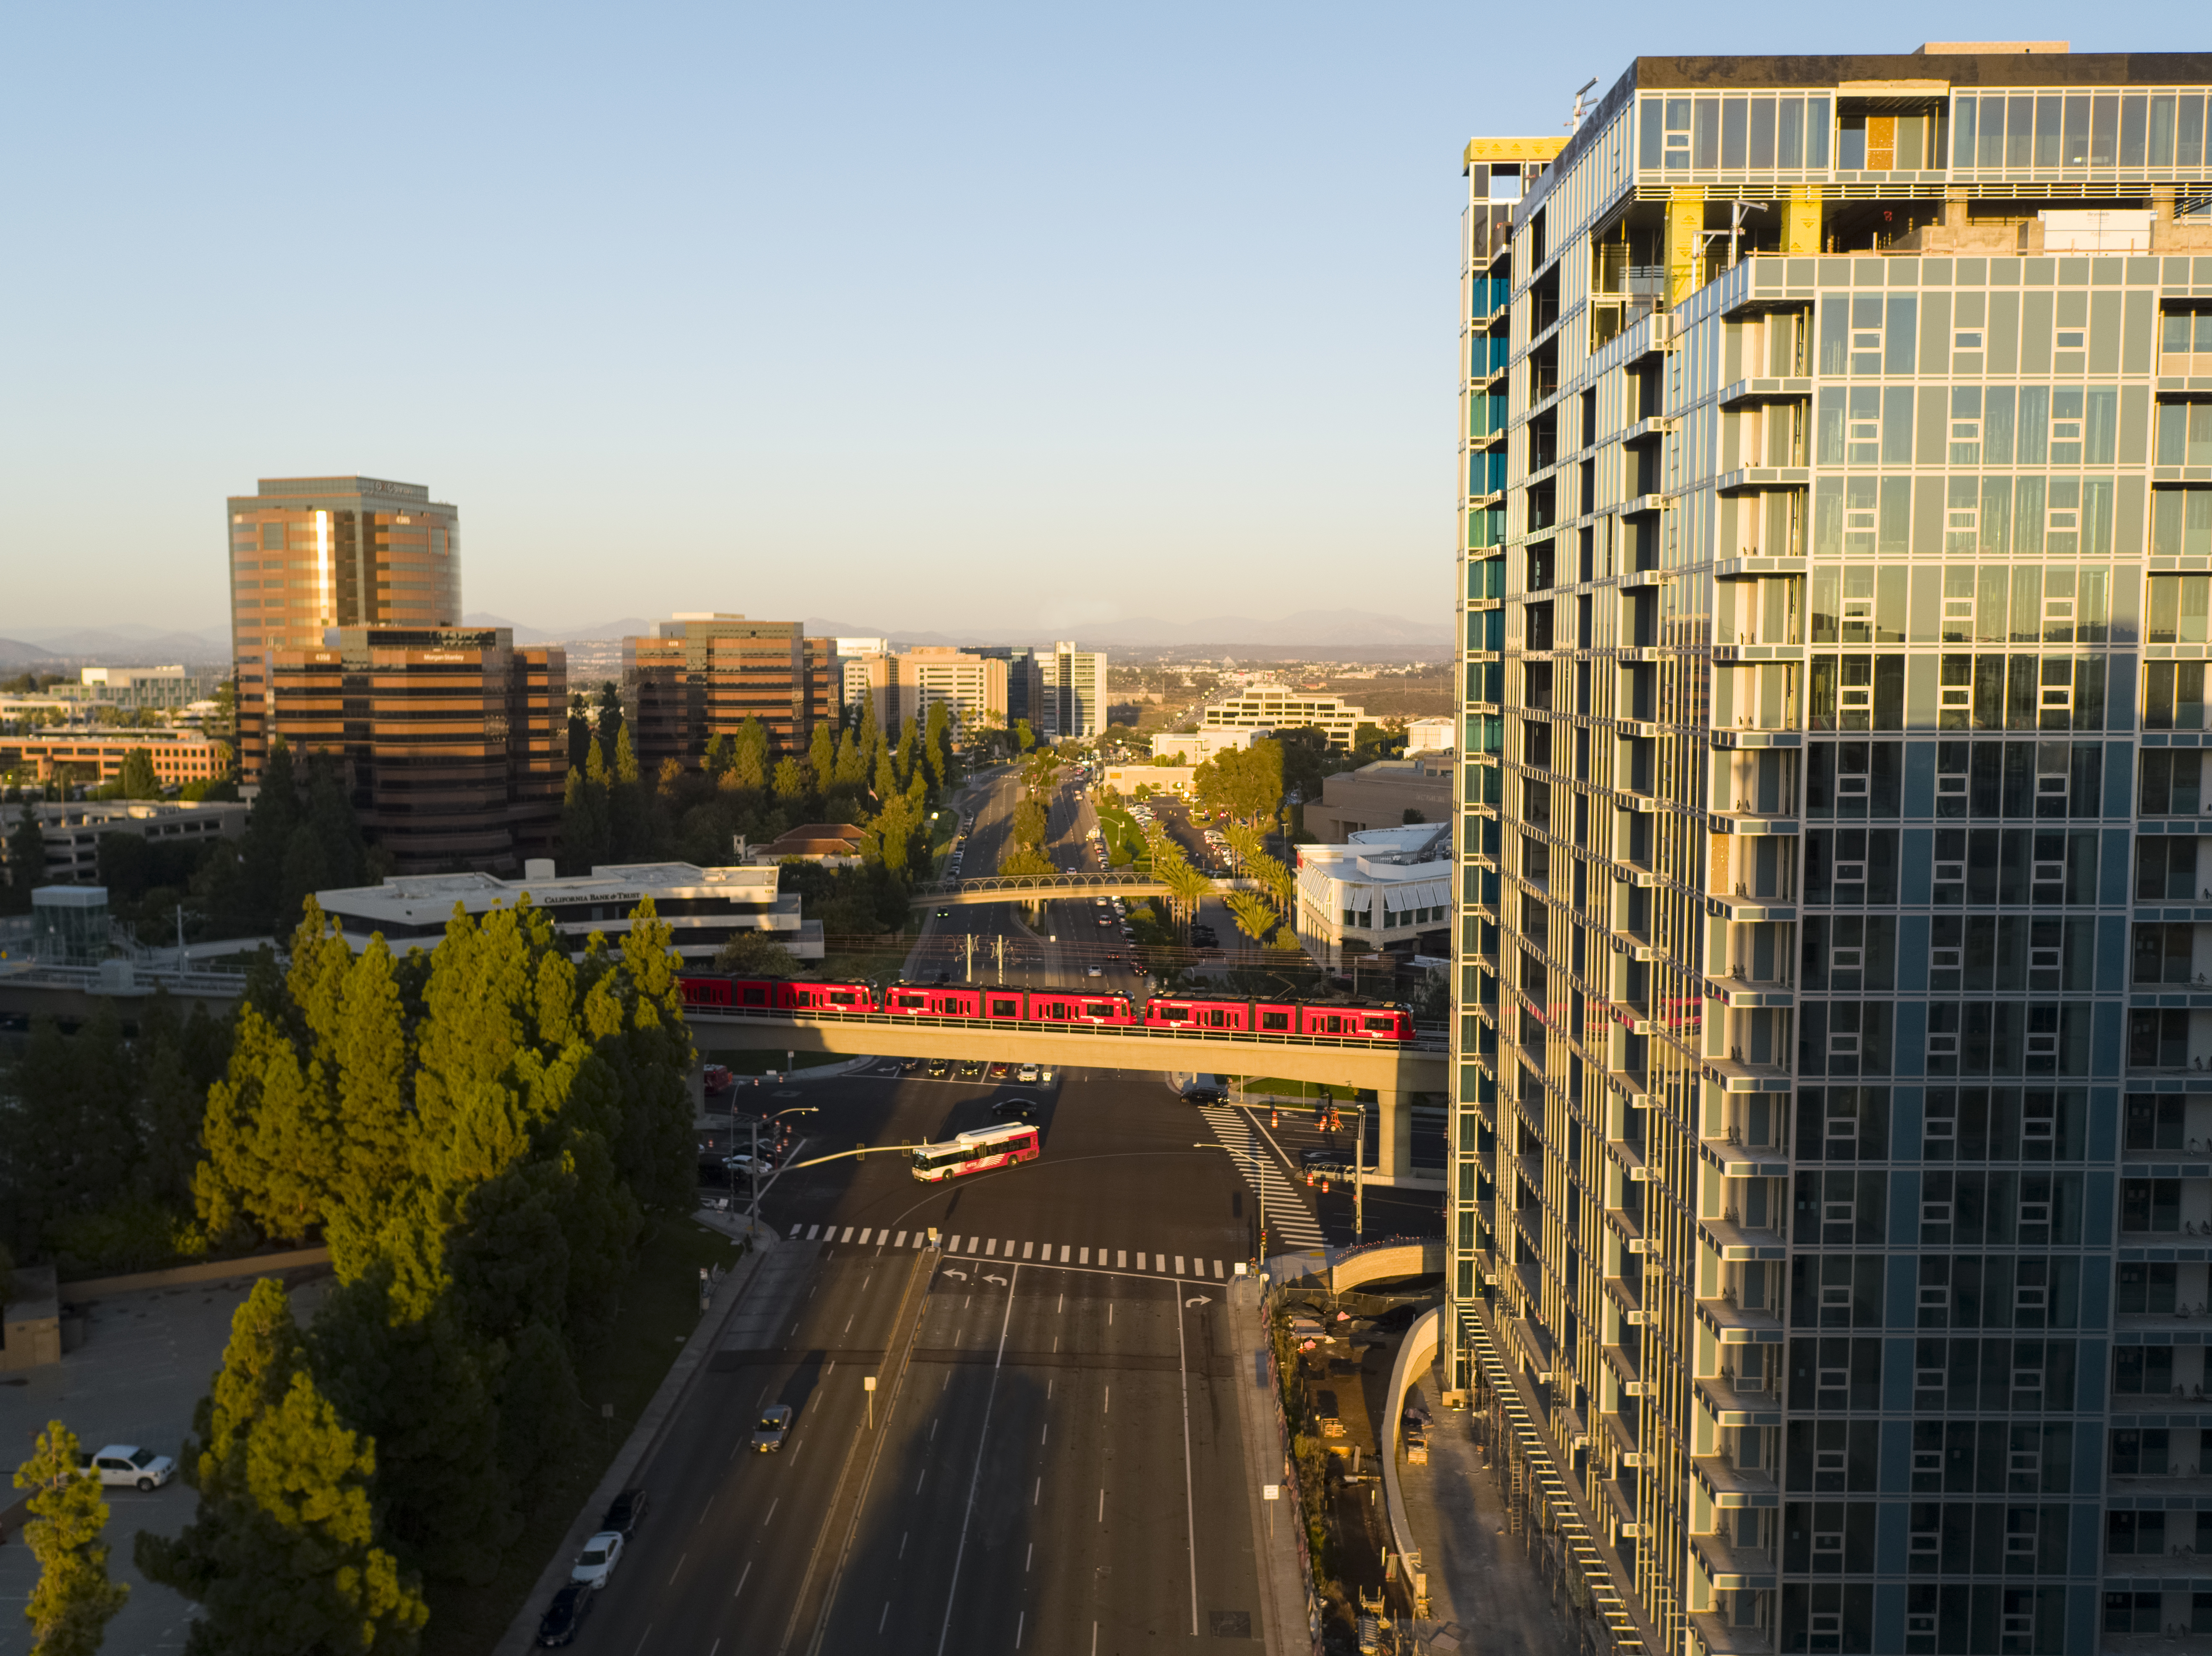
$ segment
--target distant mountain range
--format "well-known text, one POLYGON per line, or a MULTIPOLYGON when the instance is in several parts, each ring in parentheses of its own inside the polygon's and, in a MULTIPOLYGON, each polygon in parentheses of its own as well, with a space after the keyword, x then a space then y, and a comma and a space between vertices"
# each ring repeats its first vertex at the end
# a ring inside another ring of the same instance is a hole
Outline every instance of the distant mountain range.
MULTIPOLYGON (((1069 635, 1084 646, 1111 649, 1208 646, 1279 648, 1297 646, 1319 651, 1449 648, 1453 635, 1448 617, 1429 622, 1366 611, 1308 610, 1270 620, 1227 615, 1182 622, 1146 617, 1071 627, 1047 625, 1024 629, 982 628, 963 632, 915 631, 812 616, 803 622, 810 636, 886 637, 900 645, 999 645, 1044 646, 1069 635)), ((230 631, 223 625, 190 632, 134 623, 100 627, 15 628, 0 640, 0 667, 55 669, 80 663, 129 665, 222 663, 231 657, 230 631)), ((663 618, 629 617, 562 628, 538 628, 490 612, 465 614, 465 625, 510 628, 518 644, 572 643, 652 634, 663 618)))
MULTIPOLYGON (((1453 631, 1448 618, 1433 622, 1358 610, 1304 610, 1267 622, 1244 616, 1216 616, 1183 622, 1143 617, 1083 626, 1043 626, 1019 630, 988 627, 958 633, 908 630, 818 616, 806 617, 803 624, 810 636, 885 637, 902 645, 978 645, 1048 646, 1057 638, 1072 635, 1079 644, 1092 647, 1150 647, 1202 645, 1285 646, 1298 646, 1324 648, 1450 646, 1453 631)), ((635 617, 565 629, 539 629, 487 612, 473 612, 463 618, 470 625, 513 628, 517 644, 603 640, 652 634, 659 622, 635 617)))

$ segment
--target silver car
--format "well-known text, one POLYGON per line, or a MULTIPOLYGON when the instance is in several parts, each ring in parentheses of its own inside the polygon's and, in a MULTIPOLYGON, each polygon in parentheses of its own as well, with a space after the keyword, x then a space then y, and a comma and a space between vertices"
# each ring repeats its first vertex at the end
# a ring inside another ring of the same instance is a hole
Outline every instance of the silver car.
POLYGON ((788 1435, 795 1412, 791 1405, 772 1404, 762 1410, 751 1438, 751 1447, 756 1453, 767 1453, 779 1452, 788 1435))

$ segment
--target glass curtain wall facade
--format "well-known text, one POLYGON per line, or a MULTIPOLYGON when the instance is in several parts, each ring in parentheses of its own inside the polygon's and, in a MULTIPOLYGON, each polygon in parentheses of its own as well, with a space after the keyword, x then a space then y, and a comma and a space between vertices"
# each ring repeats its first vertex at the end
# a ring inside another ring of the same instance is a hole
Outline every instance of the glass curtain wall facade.
POLYGON ((514 870, 525 858, 553 855, 566 771, 566 656, 558 647, 516 648, 509 629, 340 628, 328 647, 274 652, 272 728, 295 752, 328 751, 343 758, 363 832, 389 855, 396 874, 514 870))
POLYGON ((624 638, 623 695, 641 770, 650 774, 667 758, 696 770, 716 736, 734 735, 747 720, 757 719, 766 727, 774 754, 805 753, 816 720, 839 723, 843 687, 832 639, 805 637, 801 623, 750 620, 739 615, 678 616, 659 626, 657 636, 624 638))
POLYGON ((1462 721, 1449 1306, 1454 1381, 1500 1424, 1515 1499, 1556 1534, 1596 1611, 1597 1642, 1695 1652, 2084 1653, 2212 1634, 2212 1408, 2203 1397, 2212 1227, 2212 874, 2203 667, 2212 644, 2212 169, 2204 149, 2212 55, 2068 55, 1960 46, 1863 58, 1638 59, 1554 158, 1510 139, 1471 144, 1463 280, 1462 721))
POLYGON ((257 782, 266 755, 274 688, 270 664, 276 651, 319 649, 329 628, 368 626, 444 627, 458 625, 462 613, 457 507, 431 501, 425 486, 357 476, 261 479, 257 494, 228 499, 229 561, 240 771, 246 783, 257 782))

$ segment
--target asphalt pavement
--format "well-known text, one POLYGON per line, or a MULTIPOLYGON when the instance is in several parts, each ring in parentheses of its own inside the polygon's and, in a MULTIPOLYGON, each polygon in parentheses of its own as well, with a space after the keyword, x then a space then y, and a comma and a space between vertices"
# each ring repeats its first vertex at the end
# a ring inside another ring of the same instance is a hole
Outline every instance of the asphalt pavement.
POLYGON ((1155 1076, 1077 1071, 1049 1088, 1001 1087, 875 1072, 811 1084, 805 1159, 865 1142, 884 1150, 781 1174, 763 1203, 781 1240, 641 1475, 654 1507, 578 1642, 613 1652, 774 1653, 1125 1652, 1265 1635, 1261 1485, 1273 1470, 1246 1464, 1228 1289, 1255 1246, 1249 1186, 1206 1121, 1155 1076), (988 1119, 994 1101, 1025 1095, 1042 1106, 1044 1155, 1036 1162, 945 1186, 919 1184, 891 1144, 938 1138, 988 1119), (748 1447, 759 1408, 777 1402, 798 1410, 783 1450, 760 1455, 748 1447))

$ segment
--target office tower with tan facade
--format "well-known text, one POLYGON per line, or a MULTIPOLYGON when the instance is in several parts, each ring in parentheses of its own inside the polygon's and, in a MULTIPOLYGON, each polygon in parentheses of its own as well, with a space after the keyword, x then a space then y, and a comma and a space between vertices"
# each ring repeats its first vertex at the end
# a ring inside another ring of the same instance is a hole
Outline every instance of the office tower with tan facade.
POLYGON ((320 649, 328 628, 349 627, 443 628, 459 623, 461 608, 457 508, 431 500, 427 487, 360 476, 262 478, 257 494, 228 500, 228 552, 241 777, 250 785, 258 779, 266 753, 273 683, 269 669, 275 652, 320 649))
POLYGON ((878 727, 895 736, 908 719, 927 721, 930 707, 940 703, 947 707, 955 742, 965 741, 984 729, 1005 728, 1008 722, 1007 689, 1008 664, 1005 658, 948 646, 917 646, 903 652, 882 651, 849 657, 842 664, 843 702, 856 713, 865 705, 872 707, 878 727))
POLYGON ((356 810, 367 837, 391 857, 395 874, 514 870, 527 858, 553 856, 567 767, 565 655, 558 647, 516 648, 507 628, 340 628, 319 648, 279 648, 271 653, 272 730, 295 753, 328 752, 344 761, 356 810))
POLYGON ((842 695, 832 639, 805 637, 801 622, 753 621, 738 614, 680 613, 650 636, 623 639, 623 699, 641 768, 649 773, 671 757, 696 770, 715 737, 734 734, 749 719, 758 719, 768 730, 773 753, 805 753, 817 722, 839 723, 842 695))
POLYGON ((1540 1529, 1591 1644, 1650 1652, 2021 1656, 2212 1647, 2212 807, 2203 686, 2212 573, 2212 54, 2086 54, 2017 43, 1824 58, 1638 58, 1568 137, 1470 144, 1463 270, 1459 896, 1445 1350, 1451 1380, 1497 1427, 1510 1501, 1540 1529))

